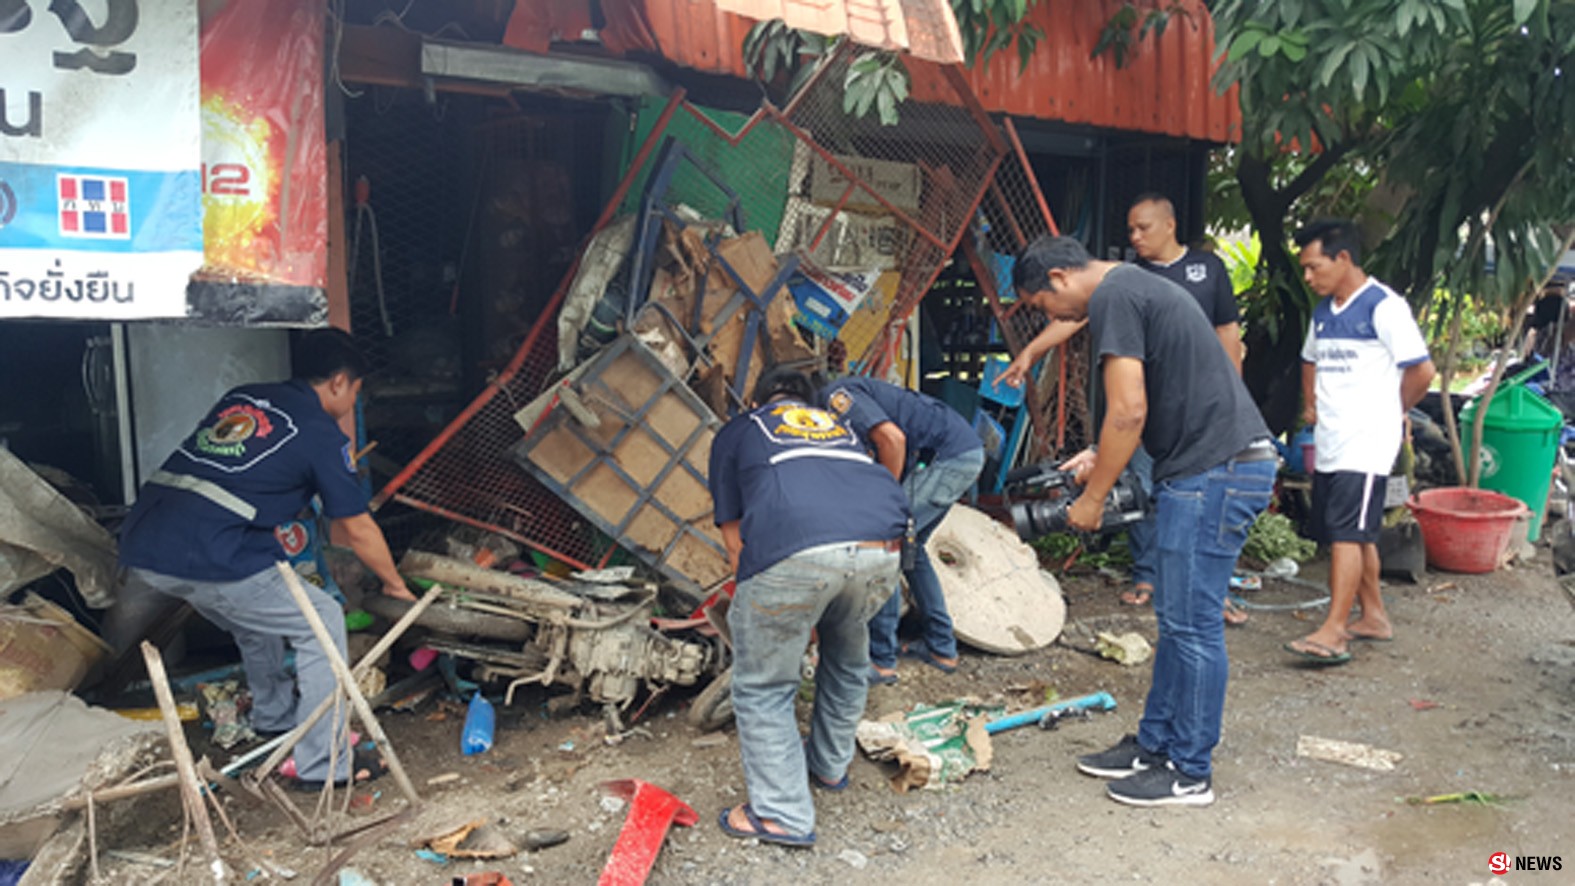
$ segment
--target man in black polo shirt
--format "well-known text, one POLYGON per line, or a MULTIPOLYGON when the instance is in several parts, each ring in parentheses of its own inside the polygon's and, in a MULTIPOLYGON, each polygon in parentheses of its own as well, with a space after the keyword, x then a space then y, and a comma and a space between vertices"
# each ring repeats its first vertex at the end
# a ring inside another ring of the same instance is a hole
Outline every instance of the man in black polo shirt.
POLYGON ((1228 581, 1250 526, 1269 501, 1278 464, 1268 430, 1203 311, 1175 285, 1139 268, 1093 259, 1075 238, 1046 236, 1028 245, 1014 267, 1014 284, 1021 298, 1058 320, 1088 319, 1107 405, 1096 448, 1072 460, 1085 489, 1068 511, 1072 526, 1090 531, 1099 525, 1106 497, 1140 444, 1153 457, 1160 594, 1154 598, 1159 632, 1151 688, 1139 730, 1104 752, 1079 758, 1081 772, 1110 779, 1107 795, 1129 805, 1206 805, 1213 802, 1211 754, 1219 739, 1228 667, 1221 610, 1228 581))

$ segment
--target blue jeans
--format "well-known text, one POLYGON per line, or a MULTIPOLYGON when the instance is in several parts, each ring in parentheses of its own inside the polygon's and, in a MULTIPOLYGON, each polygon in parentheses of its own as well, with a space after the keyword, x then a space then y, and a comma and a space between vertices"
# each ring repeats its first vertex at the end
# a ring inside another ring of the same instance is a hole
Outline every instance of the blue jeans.
POLYGON ((728 616, 734 654, 731 693, 747 789, 754 811, 796 835, 811 834, 816 819, 808 781, 810 772, 832 782, 844 776, 854 755, 855 730, 866 704, 869 660, 866 623, 889 594, 899 570, 899 555, 883 549, 840 543, 806 549, 786 558, 738 584, 728 616), (794 712, 802 660, 812 629, 818 632, 819 659, 815 674, 816 687, 808 742, 802 746, 794 712))
MULTIPOLYGON (((940 582, 926 551, 925 544, 951 508, 977 480, 985 461, 984 450, 980 448, 938 461, 913 472, 904 482, 916 531, 917 549, 914 568, 905 576, 922 624, 920 637, 934 656, 949 659, 957 656, 955 636, 940 582)), ((901 611, 900 587, 894 587, 890 597, 869 624, 869 653, 872 663, 888 669, 895 667, 898 651, 898 627, 901 611)))
MULTIPOLYGON (((1132 576, 1134 585, 1145 584, 1155 588, 1157 552, 1154 541, 1156 529, 1156 519, 1151 505, 1149 515, 1127 528, 1129 551, 1133 559, 1132 576)), ((1144 492, 1152 501, 1154 492, 1152 478, 1153 459, 1140 444, 1129 461, 1129 466, 1136 475, 1144 492)))
POLYGON ((1180 772, 1194 779, 1211 775, 1211 752, 1219 741, 1228 673, 1228 660, 1221 612, 1230 577, 1251 525, 1269 503, 1277 469, 1275 460, 1240 462, 1233 459, 1201 473, 1168 480, 1157 485, 1158 587, 1163 590, 1153 597, 1159 632, 1151 686, 1138 732, 1139 743, 1149 751, 1166 754, 1180 772))

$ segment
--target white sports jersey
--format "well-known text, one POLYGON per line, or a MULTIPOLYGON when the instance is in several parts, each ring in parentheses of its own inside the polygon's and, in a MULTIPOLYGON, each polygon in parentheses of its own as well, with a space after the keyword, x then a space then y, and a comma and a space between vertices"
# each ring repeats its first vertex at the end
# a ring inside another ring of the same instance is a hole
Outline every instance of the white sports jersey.
POLYGON ((1406 302, 1390 288, 1371 278, 1342 306, 1336 308, 1333 297, 1322 299, 1314 310, 1302 352, 1302 360, 1315 364, 1317 424, 1315 430, 1316 468, 1319 472, 1352 471, 1370 474, 1389 474, 1399 450, 1403 432, 1403 413, 1400 386, 1403 369, 1429 359, 1426 344, 1406 302))

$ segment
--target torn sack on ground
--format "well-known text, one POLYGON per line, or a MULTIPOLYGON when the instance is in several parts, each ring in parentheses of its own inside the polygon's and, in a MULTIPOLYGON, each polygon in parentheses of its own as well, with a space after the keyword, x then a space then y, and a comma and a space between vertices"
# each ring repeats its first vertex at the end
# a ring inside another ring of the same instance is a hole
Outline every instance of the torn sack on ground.
POLYGON ((891 786, 901 794, 915 788, 938 789, 961 780, 974 771, 987 771, 992 763, 993 749, 985 727, 988 720, 1003 713, 1004 708, 983 706, 963 699, 936 706, 917 705, 909 712, 892 714, 878 721, 862 720, 857 726, 856 741, 867 756, 879 761, 897 761, 900 770, 891 777, 891 786))

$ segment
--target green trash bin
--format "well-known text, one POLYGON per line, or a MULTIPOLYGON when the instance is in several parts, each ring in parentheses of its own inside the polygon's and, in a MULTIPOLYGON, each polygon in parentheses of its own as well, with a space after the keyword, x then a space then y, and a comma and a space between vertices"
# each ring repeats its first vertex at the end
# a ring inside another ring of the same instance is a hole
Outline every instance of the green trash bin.
MULTIPOLYGON (((1552 473, 1556 462, 1564 420, 1562 413, 1545 399, 1520 385, 1498 390, 1488 410, 1484 422, 1480 484, 1482 488, 1503 493, 1524 502, 1531 510, 1528 540, 1538 540, 1551 486, 1552 473)), ((1460 416, 1461 433, 1469 452, 1472 425, 1481 399, 1466 405, 1460 416)))

